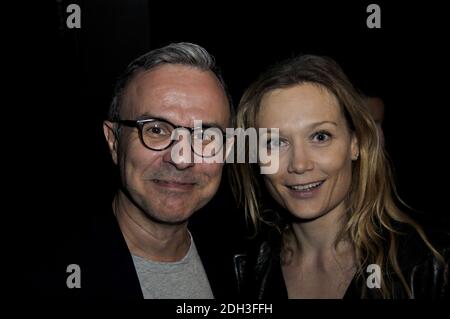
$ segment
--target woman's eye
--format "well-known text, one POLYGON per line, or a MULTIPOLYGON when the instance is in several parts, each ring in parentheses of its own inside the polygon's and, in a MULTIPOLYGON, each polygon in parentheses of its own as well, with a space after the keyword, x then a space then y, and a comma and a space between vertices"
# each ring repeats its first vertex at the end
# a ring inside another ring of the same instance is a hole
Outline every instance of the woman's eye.
POLYGON ((314 141, 316 141, 320 143, 328 141, 331 137, 331 134, 328 132, 324 131, 320 131, 315 133, 314 133, 312 137, 314 141))
POLYGON ((279 142, 277 143, 273 140, 268 140, 267 143, 267 147, 270 149, 272 149, 279 146, 279 142))
POLYGON ((281 147, 285 144, 284 141, 278 138, 274 139, 269 139, 267 142, 267 148, 271 149, 275 149, 281 147))

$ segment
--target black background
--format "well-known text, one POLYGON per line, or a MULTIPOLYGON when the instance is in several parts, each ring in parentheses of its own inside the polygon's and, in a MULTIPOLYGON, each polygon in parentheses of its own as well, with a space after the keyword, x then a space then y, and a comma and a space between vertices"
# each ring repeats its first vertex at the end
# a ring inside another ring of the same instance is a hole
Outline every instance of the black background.
MULTIPOLYGON (((300 53, 324 54, 333 57, 343 68, 354 84, 368 94, 382 96, 386 105, 384 129, 387 148, 394 164, 399 194, 409 205, 422 213, 412 213, 421 223, 434 229, 448 230, 447 193, 449 188, 447 175, 448 121, 446 116, 448 105, 448 49, 444 47, 447 38, 445 12, 439 3, 398 3, 373 1, 381 6, 381 29, 368 29, 366 23, 368 2, 271 1, 250 3, 221 1, 204 3, 190 1, 161 3, 152 0, 74 1, 62 0, 20 6, 7 31, 12 41, 4 50, 14 54, 12 60, 4 59, 5 67, 13 68, 13 76, 8 79, 12 86, 4 95, 10 97, 8 119, 5 157, 13 161, 12 179, 8 181, 8 201, 12 201, 15 216, 19 217, 21 247, 34 247, 39 257, 51 247, 53 252, 58 250, 61 237, 84 222, 85 218, 111 199, 116 186, 114 171, 103 136, 102 123, 109 105, 115 80, 130 61, 149 50, 172 42, 185 41, 200 44, 216 57, 236 104, 245 89, 265 67, 272 63, 300 53), (66 6, 75 2, 81 6, 81 29, 67 29, 66 24, 66 6)), ((205 230, 219 226, 231 235, 242 222, 242 211, 236 210, 225 178, 219 193, 197 217, 205 230)))

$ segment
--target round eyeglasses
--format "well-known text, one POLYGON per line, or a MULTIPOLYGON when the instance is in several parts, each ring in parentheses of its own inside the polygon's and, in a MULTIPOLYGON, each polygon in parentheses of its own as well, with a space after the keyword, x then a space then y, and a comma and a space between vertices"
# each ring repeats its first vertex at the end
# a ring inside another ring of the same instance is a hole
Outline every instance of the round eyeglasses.
POLYGON ((140 140, 145 147, 154 151, 162 151, 171 147, 178 138, 182 134, 181 130, 187 130, 190 136, 190 144, 194 153, 202 157, 211 157, 216 156, 223 146, 226 140, 225 132, 218 127, 203 127, 193 128, 175 125, 166 120, 154 118, 149 119, 135 120, 120 120, 115 121, 121 125, 132 127, 137 127, 140 139, 140 140))

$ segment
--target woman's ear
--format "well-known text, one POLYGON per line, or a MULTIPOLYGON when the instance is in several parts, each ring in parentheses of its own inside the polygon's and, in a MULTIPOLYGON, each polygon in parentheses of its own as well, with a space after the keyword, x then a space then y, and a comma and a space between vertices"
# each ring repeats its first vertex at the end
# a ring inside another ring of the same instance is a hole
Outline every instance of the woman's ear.
POLYGON ((358 140, 355 133, 352 133, 351 142, 351 148, 352 160, 354 161, 358 160, 360 153, 358 140))
POLYGON ((117 165, 118 161, 117 160, 117 148, 118 142, 116 132, 116 123, 114 123, 110 121, 104 121, 103 124, 103 129, 105 137, 109 147, 113 162, 117 165))

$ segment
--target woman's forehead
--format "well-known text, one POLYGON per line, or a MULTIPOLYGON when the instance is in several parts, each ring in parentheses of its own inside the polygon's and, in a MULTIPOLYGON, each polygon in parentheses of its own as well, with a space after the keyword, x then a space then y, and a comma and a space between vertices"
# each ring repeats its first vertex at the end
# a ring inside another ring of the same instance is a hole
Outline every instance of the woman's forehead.
POLYGON ((307 83, 287 88, 276 89, 269 92, 263 96, 257 118, 258 123, 262 125, 271 123, 275 123, 280 125, 294 122, 300 124, 307 124, 326 121, 337 122, 342 120, 342 113, 338 102, 335 96, 327 90, 317 85, 307 83))

